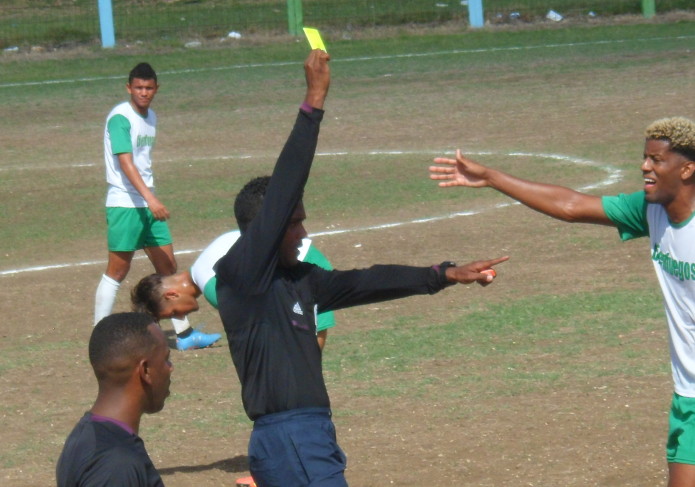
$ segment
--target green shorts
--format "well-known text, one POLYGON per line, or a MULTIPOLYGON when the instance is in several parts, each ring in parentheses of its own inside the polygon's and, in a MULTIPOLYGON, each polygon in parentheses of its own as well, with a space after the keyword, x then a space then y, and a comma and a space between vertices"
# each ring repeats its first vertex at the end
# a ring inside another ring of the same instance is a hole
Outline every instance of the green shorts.
POLYGON ((695 464, 695 398, 684 397, 674 393, 671 408, 669 419, 669 433, 666 447, 667 455, 667 462, 672 463, 695 464))
POLYGON ((172 237, 167 222, 156 220, 149 208, 138 208, 106 207, 106 213, 108 250, 115 252, 128 252, 150 247, 161 247, 172 243, 172 237))

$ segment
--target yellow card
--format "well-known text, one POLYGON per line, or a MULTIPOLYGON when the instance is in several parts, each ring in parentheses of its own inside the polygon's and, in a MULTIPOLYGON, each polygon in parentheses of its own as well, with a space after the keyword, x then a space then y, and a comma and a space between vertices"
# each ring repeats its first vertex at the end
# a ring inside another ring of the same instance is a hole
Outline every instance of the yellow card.
POLYGON ((314 28, 304 27, 303 29, 312 50, 313 49, 320 49, 327 53, 324 43, 318 30, 314 28))

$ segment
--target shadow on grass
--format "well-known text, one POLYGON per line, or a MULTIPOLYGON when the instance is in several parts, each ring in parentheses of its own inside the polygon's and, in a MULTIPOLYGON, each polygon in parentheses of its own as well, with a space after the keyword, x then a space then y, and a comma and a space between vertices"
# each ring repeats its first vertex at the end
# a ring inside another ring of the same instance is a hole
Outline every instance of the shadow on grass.
POLYGON ((174 330, 172 329, 168 329, 170 330, 163 330, 167 341, 167 343, 170 349, 174 349, 175 350, 177 349, 176 344, 176 334, 174 330))
POLYGON ((230 473, 238 473, 248 471, 248 457, 245 455, 240 455, 235 457, 221 460, 205 465, 186 465, 157 469, 161 476, 172 475, 176 473, 196 473, 214 469, 221 470, 230 473))

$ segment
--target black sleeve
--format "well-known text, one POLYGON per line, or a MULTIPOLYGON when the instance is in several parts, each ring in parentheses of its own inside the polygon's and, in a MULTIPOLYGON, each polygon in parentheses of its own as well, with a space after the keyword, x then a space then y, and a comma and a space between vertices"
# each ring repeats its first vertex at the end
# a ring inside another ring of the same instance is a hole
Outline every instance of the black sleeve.
POLYGON ((219 260, 215 267, 218 280, 233 286, 241 294, 255 294, 266 289, 270 281, 278 260, 278 250, 290 219, 298 203, 301 199, 309 174, 317 144, 320 123, 323 117, 323 110, 315 109, 310 113, 300 110, 291 133, 276 163, 260 212, 226 255, 219 260))
POLYGON ((375 265, 367 269, 343 271, 327 271, 317 268, 313 270, 312 282, 318 306, 320 312, 423 294, 433 294, 452 284, 446 281, 439 272, 437 267, 416 267, 397 265, 375 265))

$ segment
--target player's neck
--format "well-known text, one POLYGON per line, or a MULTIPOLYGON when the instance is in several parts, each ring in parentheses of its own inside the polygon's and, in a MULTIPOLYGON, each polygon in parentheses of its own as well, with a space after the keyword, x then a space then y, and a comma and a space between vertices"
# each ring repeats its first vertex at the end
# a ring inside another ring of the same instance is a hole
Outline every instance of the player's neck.
POLYGON ((134 111, 144 118, 148 118, 147 117, 149 113, 149 108, 145 108, 139 107, 131 100, 129 102, 134 111))
POLYGON ((668 216, 671 223, 677 224, 682 223, 690 219, 695 211, 695 189, 692 191, 685 191, 668 204, 663 206, 668 216))
POLYGON ((202 290, 196 285, 191 276, 190 271, 185 271, 181 273, 181 280, 180 284, 184 289, 188 288, 194 290, 194 296, 197 297, 202 294, 202 290))
POLYGON ((122 403, 125 398, 124 394, 111 395, 100 392, 93 406, 90 411, 93 415, 111 419, 126 425, 132 430, 134 434, 138 435, 141 414, 139 411, 135 411, 127 404, 122 403))

